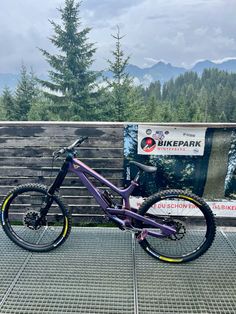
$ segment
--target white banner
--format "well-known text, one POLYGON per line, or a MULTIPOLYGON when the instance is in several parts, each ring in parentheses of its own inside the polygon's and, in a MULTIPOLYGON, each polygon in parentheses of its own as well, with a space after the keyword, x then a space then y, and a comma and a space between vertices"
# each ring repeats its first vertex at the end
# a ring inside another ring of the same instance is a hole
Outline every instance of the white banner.
MULTIPOLYGON (((155 214, 156 213, 161 213, 163 214, 162 210, 171 210, 171 214, 177 215, 181 215, 181 211, 183 216, 192 216, 197 215, 195 210, 196 206, 190 202, 186 202, 183 200, 179 200, 175 199, 177 200, 163 200, 155 204, 154 205, 151 210, 151 213, 155 214)), ((210 207, 215 215, 219 217, 229 217, 236 218, 236 202, 234 201, 223 200, 221 201, 207 202, 210 207)), ((134 208, 138 209, 141 205, 143 201, 143 198, 139 197, 130 197, 130 204, 132 208, 134 208)))
POLYGON ((201 156, 204 154, 205 140, 205 136, 206 128, 193 128, 175 127, 163 126, 159 127, 156 125, 151 126, 149 125, 138 125, 138 154, 145 155, 190 155, 201 156))

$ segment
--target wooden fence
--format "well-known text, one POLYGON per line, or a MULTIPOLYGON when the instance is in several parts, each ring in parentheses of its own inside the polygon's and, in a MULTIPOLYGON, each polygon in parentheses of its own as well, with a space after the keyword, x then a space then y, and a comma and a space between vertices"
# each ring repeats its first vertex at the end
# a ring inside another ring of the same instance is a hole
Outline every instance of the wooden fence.
MULTIPOLYGON (((0 203, 10 189, 20 184, 31 183, 39 183, 49 186, 53 181, 62 163, 62 159, 55 162, 52 171, 52 152, 62 147, 67 146, 81 136, 88 136, 89 140, 83 143, 79 150, 79 158, 116 185, 121 187, 124 183, 124 175, 123 170, 124 154, 123 150, 124 142, 124 123, 54 122, 0 122, 0 203)), ((209 162, 207 178, 204 193, 204 197, 208 199, 224 197, 224 182, 227 170, 228 156, 231 140, 231 129, 236 128, 236 124, 170 124, 166 123, 161 125, 189 127, 207 127, 214 128, 213 141, 209 162)), ((97 220, 104 213, 88 193, 85 187, 82 186, 80 180, 74 174, 69 172, 61 188, 60 193, 63 197, 65 202, 70 208, 74 216, 85 217, 96 217, 97 220)), ((91 180, 96 184, 96 180, 91 180)), ((105 188, 95 184, 100 188, 105 188)))
MULTIPOLYGON (((62 163, 62 159, 54 162, 54 167, 52 171, 52 152, 59 148, 67 146, 81 136, 89 136, 88 141, 84 142, 79 150, 79 158, 116 185, 122 186, 123 182, 123 125, 112 123, 87 123, 39 122, 33 123, 21 122, 0 122, 0 202, 12 187, 20 184, 31 183, 38 183, 48 185, 52 182, 62 163)), ((85 187, 82 186, 80 180, 74 174, 69 172, 61 188, 60 193, 64 198, 65 204, 69 205, 74 215, 91 216, 100 216, 102 212, 93 199, 88 193, 85 187)))

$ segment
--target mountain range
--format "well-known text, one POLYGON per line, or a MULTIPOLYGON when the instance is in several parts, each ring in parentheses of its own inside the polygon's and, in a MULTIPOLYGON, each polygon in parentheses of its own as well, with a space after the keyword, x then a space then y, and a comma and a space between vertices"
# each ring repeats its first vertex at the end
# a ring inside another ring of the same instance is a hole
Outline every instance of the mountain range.
MULTIPOLYGON (((188 69, 181 67, 177 67, 165 62, 161 61, 157 63, 150 67, 142 68, 135 65, 129 64, 127 67, 127 71, 130 75, 134 77, 135 82, 144 86, 148 86, 152 82, 158 81, 159 80, 162 84, 172 78, 174 79, 181 74, 183 74, 188 71, 194 71, 200 76, 205 69, 214 68, 230 72, 236 72, 236 59, 230 59, 219 63, 208 60, 200 61, 195 64, 192 68, 188 69)), ((6 85, 11 89, 14 90, 17 84, 20 75, 8 73, 0 73, 0 94, 6 85)), ((111 72, 104 72, 104 76, 111 77, 111 72)))
POLYGON ((128 73, 136 79, 137 79, 140 84, 147 86, 151 83, 159 80, 162 84, 172 78, 174 79, 180 75, 186 72, 191 71, 195 72, 199 75, 201 75, 205 69, 214 68, 219 70, 223 70, 229 72, 236 72, 236 59, 232 59, 219 63, 207 60, 197 62, 192 68, 188 69, 182 67, 178 67, 174 66, 169 63, 166 63, 161 61, 155 64, 151 67, 145 68, 140 68, 134 65, 128 65, 127 68, 128 73))

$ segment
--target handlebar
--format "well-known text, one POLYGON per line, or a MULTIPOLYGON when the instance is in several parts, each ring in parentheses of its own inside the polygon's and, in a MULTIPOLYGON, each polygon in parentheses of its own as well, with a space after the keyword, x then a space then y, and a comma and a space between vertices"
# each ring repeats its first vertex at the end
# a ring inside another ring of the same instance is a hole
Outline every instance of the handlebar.
POLYGON ((70 145, 71 146, 65 147, 63 148, 58 151, 53 152, 53 156, 54 158, 58 158, 58 157, 66 152, 72 152, 75 147, 79 147, 84 141, 88 139, 87 135, 86 137, 81 137, 75 141, 75 142, 70 145))

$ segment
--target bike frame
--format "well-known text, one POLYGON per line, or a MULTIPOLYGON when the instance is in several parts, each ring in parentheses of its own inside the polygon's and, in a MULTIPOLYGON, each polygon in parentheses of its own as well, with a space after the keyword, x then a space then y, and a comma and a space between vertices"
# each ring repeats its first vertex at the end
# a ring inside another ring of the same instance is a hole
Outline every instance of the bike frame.
POLYGON ((157 222, 151 219, 142 216, 137 213, 135 209, 131 208, 129 198, 135 187, 139 185, 137 181, 139 177, 139 172, 131 183, 130 186, 125 189, 121 189, 117 187, 105 178, 78 159, 71 156, 69 158, 68 155, 65 161, 52 186, 49 188, 48 193, 52 195, 55 191, 59 189, 68 171, 68 170, 76 174, 80 179, 91 195, 92 195, 108 217, 115 222, 116 222, 121 229, 127 229, 131 230, 136 228, 132 226, 132 219, 137 220, 152 226, 154 228, 159 228, 161 232, 147 231, 143 229, 145 233, 151 235, 155 237, 165 237, 176 233, 175 228, 157 222), (91 176, 103 184, 108 187, 113 191, 121 196, 123 200, 123 204, 122 208, 114 207, 109 207, 108 203, 102 195, 102 191, 101 191, 91 182, 87 176, 91 176), (124 217, 124 219, 118 218, 120 217, 124 217))

